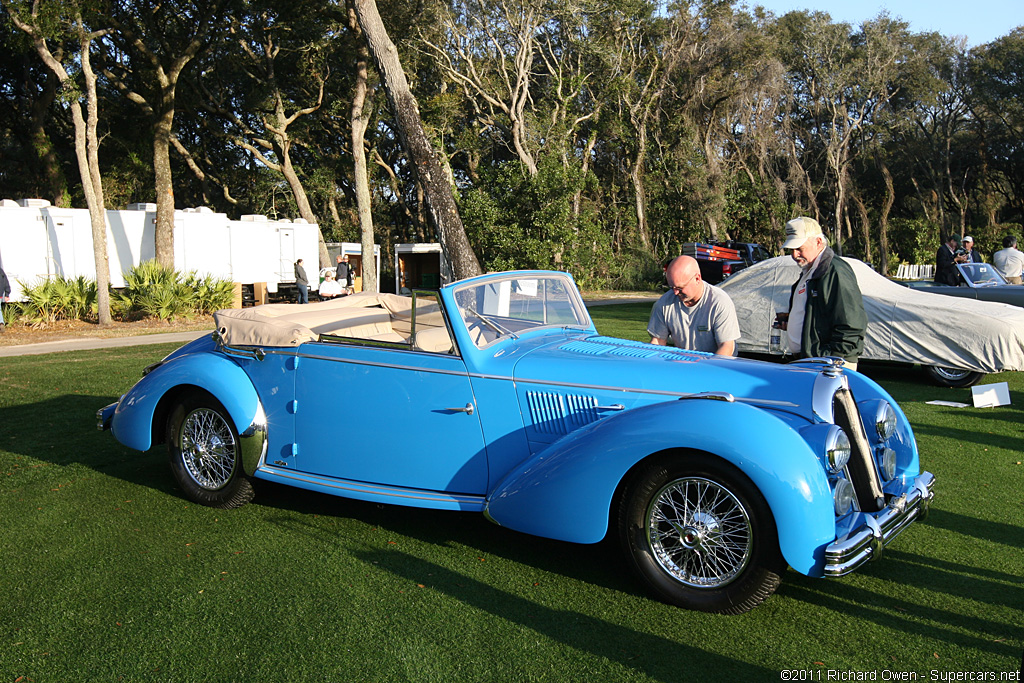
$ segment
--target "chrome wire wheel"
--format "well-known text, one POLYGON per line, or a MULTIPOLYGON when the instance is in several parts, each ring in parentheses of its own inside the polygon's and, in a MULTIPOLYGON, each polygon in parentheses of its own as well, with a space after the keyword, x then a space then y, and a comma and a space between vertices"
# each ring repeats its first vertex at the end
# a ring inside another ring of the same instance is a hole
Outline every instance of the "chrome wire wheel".
POLYGON ((717 482, 701 477, 686 477, 668 482, 652 497, 646 512, 646 538, 653 556, 663 570, 682 584, 696 589, 716 589, 731 583, 747 566, 752 556, 754 536, 749 513, 737 496, 717 482))
POLYGON ((187 414, 182 422, 179 439, 180 458, 189 477, 203 489, 211 491, 219 490, 229 483, 235 469, 237 445, 230 427, 218 411, 201 406, 187 414))

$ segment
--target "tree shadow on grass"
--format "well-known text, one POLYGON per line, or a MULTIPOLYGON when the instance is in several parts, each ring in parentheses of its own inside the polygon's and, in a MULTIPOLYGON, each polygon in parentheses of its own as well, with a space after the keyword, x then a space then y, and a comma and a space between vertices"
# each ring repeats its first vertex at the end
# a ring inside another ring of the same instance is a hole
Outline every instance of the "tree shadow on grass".
POLYGON ((1007 546, 1011 551, 1023 554, 1020 550, 1021 546, 1022 530, 1020 526, 987 520, 974 516, 967 516, 932 506, 923 524, 976 538, 979 540, 1007 546))
POLYGON ((370 551, 356 553, 360 559, 407 580, 448 596, 468 606, 530 629, 556 642, 562 643, 582 653, 615 662, 621 666, 659 681, 702 680, 768 680, 777 675, 777 671, 744 662, 703 649, 692 643, 681 643, 573 611, 553 608, 503 591, 464 575, 408 554, 396 551, 370 551))
POLYGON ((5 407, 0 438, 0 450, 57 466, 83 465, 97 472, 139 485, 170 493, 175 487, 166 466, 165 451, 159 446, 145 453, 130 450, 117 442, 109 432, 102 432, 96 429, 96 411, 106 405, 117 400, 117 396, 98 396, 75 394, 67 394, 39 402, 5 407), (155 476, 159 467, 162 476, 155 476))
MULTIPOLYGON (((1006 658, 1014 658, 1024 633, 1020 625, 965 614, 961 611, 951 611, 925 602, 893 597, 892 591, 878 592, 862 588, 849 581, 837 581, 819 582, 790 572, 779 591, 780 595, 812 605, 825 611, 843 614, 854 620, 873 623, 896 632, 913 634, 1006 658)), ((902 571, 911 577, 921 569, 917 567, 889 562, 890 575, 896 576, 902 571)), ((913 584, 933 590, 926 579, 913 584)), ((965 590, 958 595, 965 595, 970 589, 968 584, 964 583, 965 590)))
MULTIPOLYGON (((319 515, 350 519, 439 546, 458 544, 545 571, 632 595, 647 595, 633 579, 614 544, 606 542, 590 545, 580 545, 536 537, 505 529, 488 522, 480 513, 443 511, 379 504, 333 496, 254 479, 257 492, 253 505, 304 515, 319 515)), ((62 467, 81 465, 99 473, 185 501, 185 497, 170 474, 165 448, 159 444, 143 454, 120 445, 110 433, 96 430, 96 411, 118 397, 67 394, 44 401, 5 408, 0 441, 0 450, 24 457, 26 463, 36 461, 62 467)), ((277 516, 277 523, 287 524, 297 531, 294 515, 277 516)))
MULTIPOLYGON (((303 515, 319 515, 354 520, 373 528, 384 529, 429 545, 453 547, 463 546, 487 556, 498 557, 552 574, 634 596, 651 597, 633 577, 616 543, 610 538, 596 544, 577 544, 528 535, 498 526, 490 522, 480 513, 433 510, 382 504, 336 497, 266 482, 258 482, 257 496, 253 504, 303 515)), ((323 531, 313 527, 306 529, 297 528, 293 515, 277 517, 277 523, 303 533, 318 534, 323 531)))
POLYGON ((909 586, 927 586, 931 590, 957 597, 969 596, 971 600, 999 606, 1007 606, 1024 612, 1024 578, 1019 574, 1010 574, 983 567, 967 565, 918 554, 886 548, 883 556, 886 562, 892 565, 892 571, 885 571, 884 579, 909 586))

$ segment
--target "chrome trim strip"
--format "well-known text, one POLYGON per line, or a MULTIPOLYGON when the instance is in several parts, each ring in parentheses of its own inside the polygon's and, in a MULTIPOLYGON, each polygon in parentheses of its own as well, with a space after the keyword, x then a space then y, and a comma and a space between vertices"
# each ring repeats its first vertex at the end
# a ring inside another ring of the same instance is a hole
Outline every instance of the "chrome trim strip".
POLYGON ((934 496, 934 476, 929 472, 922 472, 913 482, 907 494, 891 501, 883 511, 874 516, 866 516, 864 525, 845 537, 830 544, 825 551, 824 577, 840 577, 852 572, 868 561, 878 559, 884 548, 913 522, 925 519, 934 496))
MULTIPOLYGON (((532 384, 598 391, 614 391, 673 397, 682 399, 687 398, 714 398, 725 399, 714 394, 718 392, 702 392, 694 393, 676 392, 664 390, 633 388, 552 381, 521 378, 513 379, 508 377, 471 374, 470 377, 474 379, 493 379, 514 381, 518 383, 532 384)), ((789 401, 735 397, 734 401, 758 405, 795 408, 800 406, 789 401)))
POLYGON ((259 470, 261 473, 269 475, 277 479, 287 479, 339 490, 378 496, 435 502, 447 502, 476 505, 483 509, 486 497, 468 494, 446 494, 441 492, 371 484, 349 480, 328 478, 292 470, 286 470, 264 464, 259 470))
POLYGON ((736 399, 731 393, 714 391, 710 391, 706 392, 702 392, 681 397, 680 400, 695 399, 700 399, 715 400, 732 403, 736 401, 736 399))
MULTIPOLYGON (((387 368, 459 376, 472 376, 465 370, 448 370, 435 368, 374 361, 345 358, 305 353, 295 353, 296 357, 316 360, 333 361, 366 366, 387 368)), ((419 356, 424 352, 411 352, 419 356)), ((456 356, 451 356, 452 359, 462 360, 456 356)), ((390 349, 401 353, 401 349, 390 349)), ((435 353, 432 357, 437 357, 440 355, 435 353)))
MULTIPOLYGON (((361 365, 457 376, 465 376, 471 379, 493 380, 595 391, 623 392, 629 394, 641 394, 679 398, 708 398, 707 392, 689 393, 660 390, 566 382, 525 378, 516 379, 510 376, 473 373, 435 368, 329 356, 317 354, 290 352, 283 352, 272 350, 266 352, 317 360, 332 361, 361 365)), ((789 401, 735 397, 735 401, 751 404, 783 408, 798 408, 798 404, 789 401)), ((418 355, 422 352, 410 351, 406 352, 394 348, 394 351, 418 355)))

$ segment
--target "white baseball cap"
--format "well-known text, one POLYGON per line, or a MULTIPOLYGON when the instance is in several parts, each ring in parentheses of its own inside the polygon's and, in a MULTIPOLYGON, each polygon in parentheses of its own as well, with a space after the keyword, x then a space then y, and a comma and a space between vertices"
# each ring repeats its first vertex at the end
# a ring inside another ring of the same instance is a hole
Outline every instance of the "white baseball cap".
POLYGON ((786 240, 783 245, 783 249, 796 249, 801 247, 810 237, 823 236, 822 229, 820 225, 815 219, 807 217, 799 217, 787 222, 785 228, 786 240))
POLYGON ((969 235, 968 235, 963 238, 963 242, 974 242, 973 238, 969 235))

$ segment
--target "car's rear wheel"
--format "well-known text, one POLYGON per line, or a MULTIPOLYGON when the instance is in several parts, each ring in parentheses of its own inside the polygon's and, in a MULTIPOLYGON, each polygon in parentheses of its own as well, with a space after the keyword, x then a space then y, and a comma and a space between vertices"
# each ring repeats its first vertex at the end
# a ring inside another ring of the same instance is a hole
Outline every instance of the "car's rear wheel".
POLYGON ((715 613, 740 614, 756 607, 775 591, 786 566, 781 556, 772 515, 764 499, 747 477, 730 465, 703 455, 681 454, 658 459, 644 466, 632 476, 623 491, 619 513, 620 539, 631 564, 643 581, 663 600, 685 608, 715 613))
POLYGON ((193 393, 184 397, 169 414, 167 428, 168 455, 172 472, 177 482, 189 499, 197 503, 218 508, 233 508, 246 504, 253 498, 254 492, 251 480, 246 476, 241 463, 239 436, 230 418, 219 402, 207 394, 193 393))
POLYGON ((926 371, 929 377, 932 381, 940 386, 959 388, 968 387, 975 385, 985 376, 985 373, 951 368, 945 368, 937 366, 926 366, 926 371))

